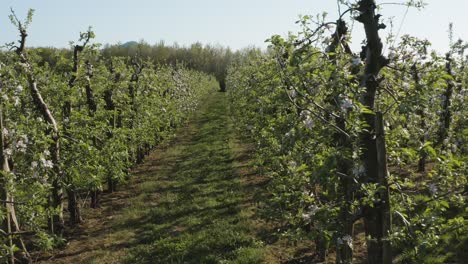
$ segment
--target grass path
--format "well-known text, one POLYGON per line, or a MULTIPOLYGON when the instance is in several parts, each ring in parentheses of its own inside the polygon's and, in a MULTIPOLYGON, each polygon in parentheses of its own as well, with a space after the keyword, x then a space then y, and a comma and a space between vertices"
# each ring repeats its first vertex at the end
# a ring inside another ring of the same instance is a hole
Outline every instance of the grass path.
POLYGON ((86 213, 89 217, 84 225, 76 230, 67 248, 59 252, 54 252, 42 263, 260 263, 264 262, 273 263, 273 259, 268 260, 267 249, 257 237, 260 228, 256 224, 253 216, 254 212, 253 194, 261 180, 253 173, 248 165, 248 148, 236 139, 232 123, 226 112, 226 94, 216 93, 209 97, 187 125, 179 130, 174 140, 156 151, 147 158, 146 162, 134 170, 131 181, 118 192, 103 197, 102 208, 86 213))

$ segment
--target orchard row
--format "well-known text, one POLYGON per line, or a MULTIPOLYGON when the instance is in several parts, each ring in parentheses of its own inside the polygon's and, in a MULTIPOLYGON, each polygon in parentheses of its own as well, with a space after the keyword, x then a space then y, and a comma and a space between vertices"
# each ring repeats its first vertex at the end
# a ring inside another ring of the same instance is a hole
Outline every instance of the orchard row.
POLYGON ((468 46, 464 42, 451 40, 450 50, 444 57, 430 51, 430 42, 405 35, 397 42, 392 35, 383 44, 379 34, 384 27, 374 1, 363 0, 347 6, 348 10, 335 22, 327 22, 325 16, 303 17, 299 22, 304 29, 298 34, 283 38, 275 35, 269 40, 271 44, 268 51, 246 50, 231 66, 227 79, 227 87, 236 117, 257 145, 257 163, 262 173, 269 176, 268 200, 262 207, 263 216, 278 224, 278 234, 294 240, 311 240, 315 242, 315 261, 323 261, 332 255, 336 255, 336 263, 349 263, 365 259, 371 263, 462 263, 466 256, 467 232, 466 217, 467 169, 468 109, 466 105, 468 74, 465 51, 468 46), (346 22, 353 21, 364 28, 367 36, 361 51, 352 51, 349 42, 351 35, 346 22))
POLYGON ((32 10, 25 21, 20 21, 13 12, 10 18, 21 34, 17 46, 13 43, 8 45, 9 51, 0 52, 0 114, 2 178, 0 183, 2 208, 0 217, 2 222, 1 251, 2 261, 13 263, 16 258, 28 259, 28 249, 49 249, 58 243, 65 227, 82 222, 81 205, 88 204, 93 208, 99 207, 99 196, 105 190, 113 192, 118 184, 127 180, 132 166, 142 161, 145 155, 160 142, 173 134, 174 129, 184 121, 198 106, 202 97, 217 87, 218 83, 214 78, 204 73, 188 69, 181 65, 170 66, 156 65, 137 56, 129 57, 103 57, 98 45, 93 43, 94 33, 90 30, 80 34, 79 40, 72 44, 72 51, 68 57, 59 57, 53 67, 43 61, 38 49, 26 49, 27 30, 32 18, 32 10))

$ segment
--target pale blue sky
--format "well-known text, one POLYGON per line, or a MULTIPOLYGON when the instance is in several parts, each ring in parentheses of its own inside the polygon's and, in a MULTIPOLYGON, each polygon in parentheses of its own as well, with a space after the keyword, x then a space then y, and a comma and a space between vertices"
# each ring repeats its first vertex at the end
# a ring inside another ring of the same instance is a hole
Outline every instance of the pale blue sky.
MULTIPOLYGON (((15 41, 18 34, 8 20, 9 8, 13 7, 20 18, 24 17, 29 7, 36 10, 30 31, 28 45, 66 47, 70 40, 76 40, 80 31, 85 31, 88 26, 92 26, 97 36, 96 41, 102 43, 113 43, 144 39, 151 44, 163 40, 167 43, 177 42, 182 45, 187 45, 197 41, 204 43, 219 44, 237 49, 251 45, 265 47, 264 40, 274 34, 286 35, 288 31, 298 31, 295 22, 300 14, 316 14, 327 10, 330 19, 336 20, 337 10, 335 0, 168 0, 84 0, 77 1, 62 0, 0 0, 0 43, 15 41)), ((468 41, 468 31, 465 27, 468 23, 468 0, 426 0, 429 5, 424 11, 410 10, 401 32, 428 39, 434 44, 434 48, 443 53, 448 47, 447 32, 449 21, 455 24, 455 37, 461 37, 468 41)), ((395 17, 395 23, 398 28, 407 8, 400 6, 385 5, 382 14, 386 17, 395 17)), ((361 25, 356 24, 354 38, 356 48, 361 39, 361 25)), ((377 3, 390 2, 402 2, 402 0, 377 0, 377 3)))

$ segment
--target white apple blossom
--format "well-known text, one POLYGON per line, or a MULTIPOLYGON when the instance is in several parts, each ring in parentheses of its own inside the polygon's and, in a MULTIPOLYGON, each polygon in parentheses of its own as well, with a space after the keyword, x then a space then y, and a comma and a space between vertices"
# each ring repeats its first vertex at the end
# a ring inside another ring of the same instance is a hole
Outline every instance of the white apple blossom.
POLYGON ((50 160, 46 160, 45 165, 44 163, 44 167, 49 168, 53 168, 53 162, 50 160))
POLYGON ((409 90, 410 88, 410 84, 406 82, 404 82, 402 86, 404 90, 409 90))
POLYGON ((19 84, 16 88, 16 91, 17 93, 21 93, 23 91, 23 87, 20 85, 19 84))
POLYGON ((43 157, 40 158, 41 163, 44 168, 53 168, 53 162, 51 160, 47 160, 43 157))
POLYGON ((16 142, 16 147, 19 152, 24 153, 26 152, 27 146, 25 142, 21 139, 16 142))
POLYGON ((8 157, 12 155, 13 153, 12 149, 8 148, 6 148, 5 150, 4 148, 3 155, 8 156, 8 157))
POLYGON ((346 98, 343 99, 341 103, 341 108, 343 112, 347 112, 349 110, 353 108, 353 104, 352 100, 346 97, 346 98))
POLYGON ((312 129, 314 125, 314 121, 313 120, 310 116, 311 115, 307 115, 305 119, 303 121, 304 126, 308 129, 310 130, 312 129))

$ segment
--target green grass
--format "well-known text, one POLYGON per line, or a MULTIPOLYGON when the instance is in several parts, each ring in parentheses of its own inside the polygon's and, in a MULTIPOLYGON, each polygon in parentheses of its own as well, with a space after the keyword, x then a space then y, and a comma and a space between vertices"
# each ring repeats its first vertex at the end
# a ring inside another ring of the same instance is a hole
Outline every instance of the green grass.
POLYGON ((130 206, 126 208, 118 219, 116 229, 131 227, 136 235, 126 251, 128 255, 123 262, 130 263, 261 263, 264 253, 263 244, 255 238, 248 212, 244 212, 243 206, 248 198, 234 167, 235 141, 233 125, 226 113, 226 99, 224 94, 218 93, 204 102, 204 106, 184 130, 182 135, 166 152, 159 162, 164 163, 164 168, 152 173, 147 173, 143 176, 146 180, 137 186, 138 195, 129 202, 130 206))

